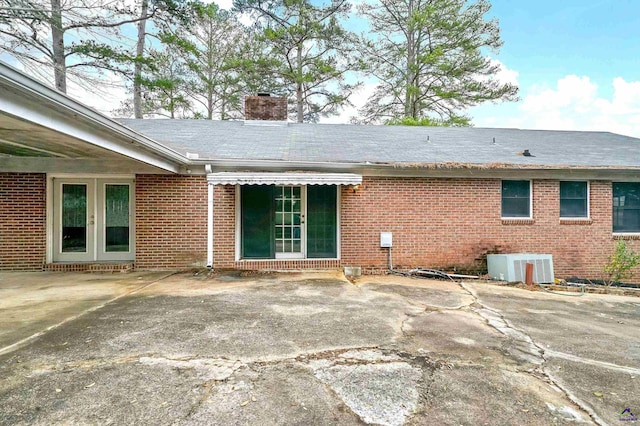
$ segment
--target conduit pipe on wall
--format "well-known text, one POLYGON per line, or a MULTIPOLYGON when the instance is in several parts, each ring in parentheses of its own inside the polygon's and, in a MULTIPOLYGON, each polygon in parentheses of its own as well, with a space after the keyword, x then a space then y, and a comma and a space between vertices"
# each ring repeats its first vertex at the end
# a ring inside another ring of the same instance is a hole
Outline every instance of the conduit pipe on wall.
POLYGON ((208 186, 207 219, 207 268, 213 268, 213 240, 214 212, 214 188, 213 184, 209 183, 206 185, 208 186))

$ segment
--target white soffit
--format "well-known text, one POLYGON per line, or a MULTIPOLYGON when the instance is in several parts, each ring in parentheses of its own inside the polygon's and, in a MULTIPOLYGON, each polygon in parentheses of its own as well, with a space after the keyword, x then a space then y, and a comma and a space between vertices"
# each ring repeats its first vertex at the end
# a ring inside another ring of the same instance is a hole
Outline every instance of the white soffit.
POLYGON ((207 180, 209 184, 218 185, 320 185, 360 185, 362 182, 362 176, 357 174, 345 173, 315 173, 303 172, 271 173, 265 172, 261 173, 241 172, 220 172, 207 174, 207 180))

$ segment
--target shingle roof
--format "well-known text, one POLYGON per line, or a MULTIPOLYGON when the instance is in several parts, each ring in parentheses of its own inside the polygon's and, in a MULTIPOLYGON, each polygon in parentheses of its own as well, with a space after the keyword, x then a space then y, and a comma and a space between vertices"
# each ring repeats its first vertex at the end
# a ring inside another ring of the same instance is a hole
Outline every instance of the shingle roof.
POLYGON ((276 160, 344 163, 366 163, 389 164, 394 163, 421 164, 456 163, 476 165, 500 164, 526 166, 619 167, 640 168, 640 139, 604 132, 554 131, 489 128, 446 128, 391 126, 373 126, 314 124, 257 125, 236 121, 176 120, 145 120, 121 119, 121 123, 145 135, 182 153, 197 153, 200 159, 276 160), (522 152, 528 149, 533 156, 523 156, 522 152))

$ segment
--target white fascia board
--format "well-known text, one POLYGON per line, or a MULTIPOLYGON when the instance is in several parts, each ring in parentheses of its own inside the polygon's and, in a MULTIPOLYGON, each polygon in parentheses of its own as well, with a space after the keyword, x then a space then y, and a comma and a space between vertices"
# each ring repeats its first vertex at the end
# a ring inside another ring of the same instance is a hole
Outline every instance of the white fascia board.
POLYGON ((0 111, 23 120, 84 141, 91 144, 174 173, 178 172, 181 165, 190 163, 183 155, 140 134, 92 109, 53 89, 0 62, 0 84, 12 88, 15 93, 0 89, 0 111), (100 134, 105 132, 115 137, 109 138, 100 134))

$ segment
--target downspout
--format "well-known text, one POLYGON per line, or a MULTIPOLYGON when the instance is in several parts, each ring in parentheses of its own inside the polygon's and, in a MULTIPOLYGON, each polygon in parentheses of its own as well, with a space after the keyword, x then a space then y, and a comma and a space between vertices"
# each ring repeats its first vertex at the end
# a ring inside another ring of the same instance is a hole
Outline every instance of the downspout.
MULTIPOLYGON (((207 182, 208 189, 207 220, 207 260, 206 267, 213 270, 213 263, 214 231, 214 187, 212 183, 207 182)), ((205 168, 207 173, 211 173, 211 166, 206 164, 205 168)))

